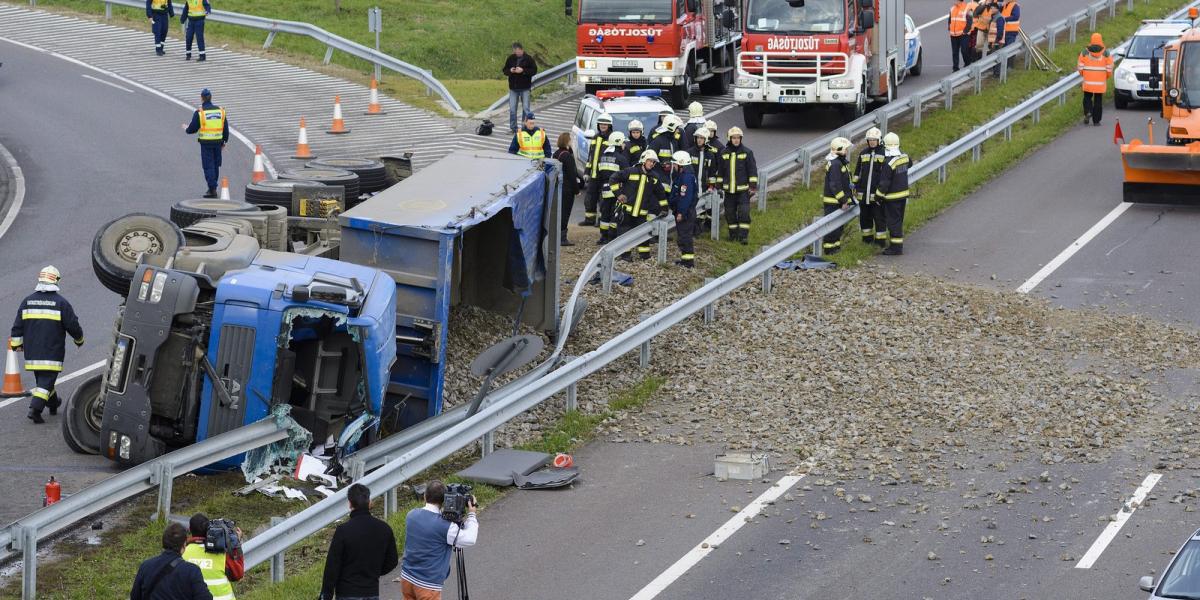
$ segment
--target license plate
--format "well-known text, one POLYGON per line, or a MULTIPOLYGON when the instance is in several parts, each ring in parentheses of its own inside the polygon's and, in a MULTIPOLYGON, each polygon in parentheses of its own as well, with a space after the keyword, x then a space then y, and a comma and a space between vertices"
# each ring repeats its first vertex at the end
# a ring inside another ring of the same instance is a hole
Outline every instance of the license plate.
POLYGON ((799 104, 806 103, 806 96, 781 96, 779 99, 779 103, 799 104))
POLYGON ((618 67, 637 67, 638 65, 636 60, 622 59, 616 59, 612 61, 613 66, 618 67))

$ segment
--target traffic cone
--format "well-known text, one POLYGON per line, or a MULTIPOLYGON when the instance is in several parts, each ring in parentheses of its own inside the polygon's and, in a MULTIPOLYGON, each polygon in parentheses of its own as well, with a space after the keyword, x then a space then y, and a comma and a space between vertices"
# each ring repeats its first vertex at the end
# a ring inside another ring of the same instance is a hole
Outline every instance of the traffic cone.
POLYGON ((292 158, 299 159, 311 159, 316 157, 311 152, 308 142, 305 119, 301 116, 300 123, 299 134, 296 152, 292 158))
POLYGON ((19 397, 27 395, 21 380, 21 375, 19 362, 10 340, 9 346, 7 350, 2 388, 0 388, 0 397, 9 397, 7 398, 19 397))
POLYGON ((229 184, 227 176, 222 178, 222 179, 219 197, 220 200, 230 200, 229 184))
MULTIPOLYGON (((260 145, 256 145, 252 173, 251 182, 256 183, 267 179, 267 174, 265 170, 264 158, 262 154, 260 145)), ((222 192, 223 197, 227 193, 227 189, 223 189, 222 192)))
POLYGON ((376 79, 372 78, 370 89, 370 99, 368 109, 364 114, 367 115, 383 115, 388 114, 382 110, 379 100, 378 88, 376 79))
POLYGON ((332 134, 344 134, 351 133, 349 129, 345 127, 340 100, 340 96, 335 96, 335 101, 332 128, 325 133, 332 134))
POLYGON ((1118 119, 1117 119, 1115 124, 1114 131, 1114 139, 1113 137, 1114 144, 1121 145, 1125 140, 1124 135, 1118 119))

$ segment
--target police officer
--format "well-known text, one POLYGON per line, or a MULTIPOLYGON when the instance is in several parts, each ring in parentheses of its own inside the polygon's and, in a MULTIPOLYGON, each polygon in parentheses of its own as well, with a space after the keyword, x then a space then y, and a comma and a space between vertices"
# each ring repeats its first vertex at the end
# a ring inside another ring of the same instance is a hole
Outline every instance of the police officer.
POLYGON ((601 190, 601 196, 599 204, 599 219, 600 236, 596 244, 604 244, 615 238, 617 226, 614 214, 616 196, 609 187, 609 180, 617 173, 629 167, 630 163, 624 146, 625 138, 621 132, 615 131, 610 136, 607 143, 607 147, 601 156, 598 171, 598 176, 594 179, 601 190))
POLYGON ((222 163, 222 151, 229 138, 229 128, 226 110, 212 103, 210 91, 206 88, 201 91, 201 107, 194 112, 190 124, 182 125, 188 135, 196 132, 201 151, 202 167, 207 185, 206 198, 216 198, 220 167, 222 163))
POLYGON ((886 255, 903 255, 903 226, 906 202, 910 192, 908 179, 909 157, 900 150, 900 137, 894 133, 888 133, 883 139, 885 151, 885 161, 880 172, 880 180, 876 192, 876 197, 882 204, 889 236, 889 245, 882 253, 886 255))
MULTIPOLYGON (((617 204, 615 210, 618 216, 617 236, 620 235, 642 223, 652 220, 657 215, 665 215, 668 208, 668 196, 670 189, 670 183, 661 181, 658 167, 658 156, 653 150, 646 150, 640 158, 640 164, 632 166, 617 173, 610 179, 610 188, 616 197, 617 204)), ((650 256, 650 239, 646 238, 637 248, 638 257, 647 260, 650 256)), ((621 260, 630 260, 629 254, 623 254, 621 260)))
POLYGON ((879 129, 873 127, 866 132, 867 147, 860 153, 857 160, 853 180, 857 191, 861 194, 860 221, 862 240, 864 244, 874 243, 881 247, 887 244, 887 230, 882 206, 875 197, 875 191, 879 183, 881 170, 885 161, 883 145, 881 145, 882 133, 879 129))
POLYGON ((753 152, 743 144, 743 131, 736 126, 729 129, 727 134, 728 142, 720 154, 717 175, 717 182, 724 195, 724 209, 729 231, 729 239, 738 241, 744 245, 748 244, 748 238, 750 227, 750 197, 757 192, 758 177, 756 163, 753 152))
POLYGON ((680 252, 680 259, 674 263, 689 269, 694 267, 694 237, 696 233, 697 201, 699 187, 696 176, 691 167, 692 159, 690 153, 678 150, 672 158, 672 178, 669 205, 675 217, 676 225, 677 242, 680 252))
MULTIPOLYGON (((826 159, 826 172, 822 199, 825 216, 848 208, 854 201, 855 192, 847 154, 852 144, 849 139, 838 137, 831 141, 831 150, 826 159)), ((824 236, 822 247, 824 253, 830 255, 838 253, 842 246, 841 238, 844 232, 844 226, 824 236)))
POLYGON ((543 160, 552 155, 548 136, 545 131, 536 124, 534 113, 528 111, 525 115, 523 127, 514 136, 510 144, 509 153, 517 155, 533 160, 543 160))
POLYGON ((185 50, 186 48, 185 60, 191 60, 193 39, 194 37, 197 44, 198 54, 198 61, 206 61, 204 30, 206 16, 212 11, 208 0, 186 0, 181 15, 181 23, 187 23, 185 50))
POLYGON ((174 8, 171 0, 146 0, 146 15, 152 25, 152 32, 154 36, 155 46, 155 53, 159 56, 165 55, 164 45, 168 30, 168 20, 174 17, 174 8))
POLYGON ((645 137, 643 123, 639 120, 633 119, 628 126, 628 134, 626 144, 626 155, 630 163, 635 162, 646 148, 649 142, 645 137))
POLYGON ((606 143, 612 132, 612 117, 607 113, 602 113, 597 119, 597 125, 593 136, 589 139, 587 151, 585 158, 585 175, 588 181, 585 192, 584 205, 585 211, 583 220, 579 222, 579 226, 597 226, 597 210, 600 199, 602 182, 598 176, 600 159, 606 148, 606 143))
POLYGON ((693 101, 688 107, 689 113, 689 118, 684 127, 683 138, 688 144, 693 137, 696 129, 707 126, 703 113, 703 106, 698 102, 693 101))
POLYGON ((84 343, 83 332, 72 306, 59 293, 60 271, 51 265, 42 269, 39 273, 35 292, 22 301, 11 330, 10 343, 12 349, 19 351, 23 350, 25 355, 25 369, 34 373, 35 386, 31 391, 29 418, 36 424, 45 423, 40 413, 48 406, 51 415, 56 415, 60 402, 55 390, 55 383, 62 370, 65 353, 64 335, 70 334, 77 348, 84 343))

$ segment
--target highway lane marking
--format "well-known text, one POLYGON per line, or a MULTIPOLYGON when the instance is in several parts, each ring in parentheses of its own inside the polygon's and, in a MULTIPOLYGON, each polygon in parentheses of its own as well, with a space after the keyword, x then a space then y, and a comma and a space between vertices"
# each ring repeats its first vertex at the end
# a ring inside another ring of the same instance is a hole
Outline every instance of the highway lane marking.
MULTIPOLYGON (((58 378, 56 382, 56 386, 63 383, 87 374, 105 365, 108 359, 98 361, 70 374, 58 378)), ((4 408, 26 398, 24 396, 0 401, 0 409, 4 408)))
POLYGON ((102 84, 110 86, 128 93, 135 93, 134 90, 129 89, 111 82, 106 81, 86 74, 81 74, 82 77, 102 84))
POLYGON ((766 506, 783 495, 804 477, 804 475, 788 475, 783 477, 770 488, 725 523, 633 596, 630 600, 650 600, 655 598, 710 553, 719 545, 728 539, 766 506))
POLYGON ((948 19, 949 15, 947 14, 935 19, 930 21, 918 27, 919 31, 924 29, 932 25, 939 23, 948 19))
POLYGON ((22 206, 26 191, 25 179, 21 168, 14 156, 0 143, 0 159, 6 163, 13 174, 14 190, 13 200, 0 224, 0 239, 8 231, 18 214, 22 206))
POLYGON ((1132 203, 1122 202, 1053 259, 1017 288, 1018 293, 1027 294, 1040 284, 1043 280, 1060 267, 1088 243, 1105 229, 1122 214, 1131 207, 1132 203))
POLYGON ((1161 479, 1162 475, 1157 473, 1150 473, 1135 491, 1129 501, 1123 505, 1121 510, 1117 514, 1115 520, 1111 521, 1074 568, 1079 569, 1090 569, 1103 552, 1119 532, 1155 485, 1161 479))

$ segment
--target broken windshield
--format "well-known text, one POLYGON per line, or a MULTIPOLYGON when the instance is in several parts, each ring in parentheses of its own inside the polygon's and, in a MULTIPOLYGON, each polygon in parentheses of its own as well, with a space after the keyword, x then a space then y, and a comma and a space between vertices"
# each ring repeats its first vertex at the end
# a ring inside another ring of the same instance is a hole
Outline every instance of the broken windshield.
POLYGON ((845 26, 845 0, 808 0, 803 7, 794 7, 788 4, 787 0, 751 0, 747 14, 746 26, 749 31, 768 33, 831 33, 844 31, 845 26))

